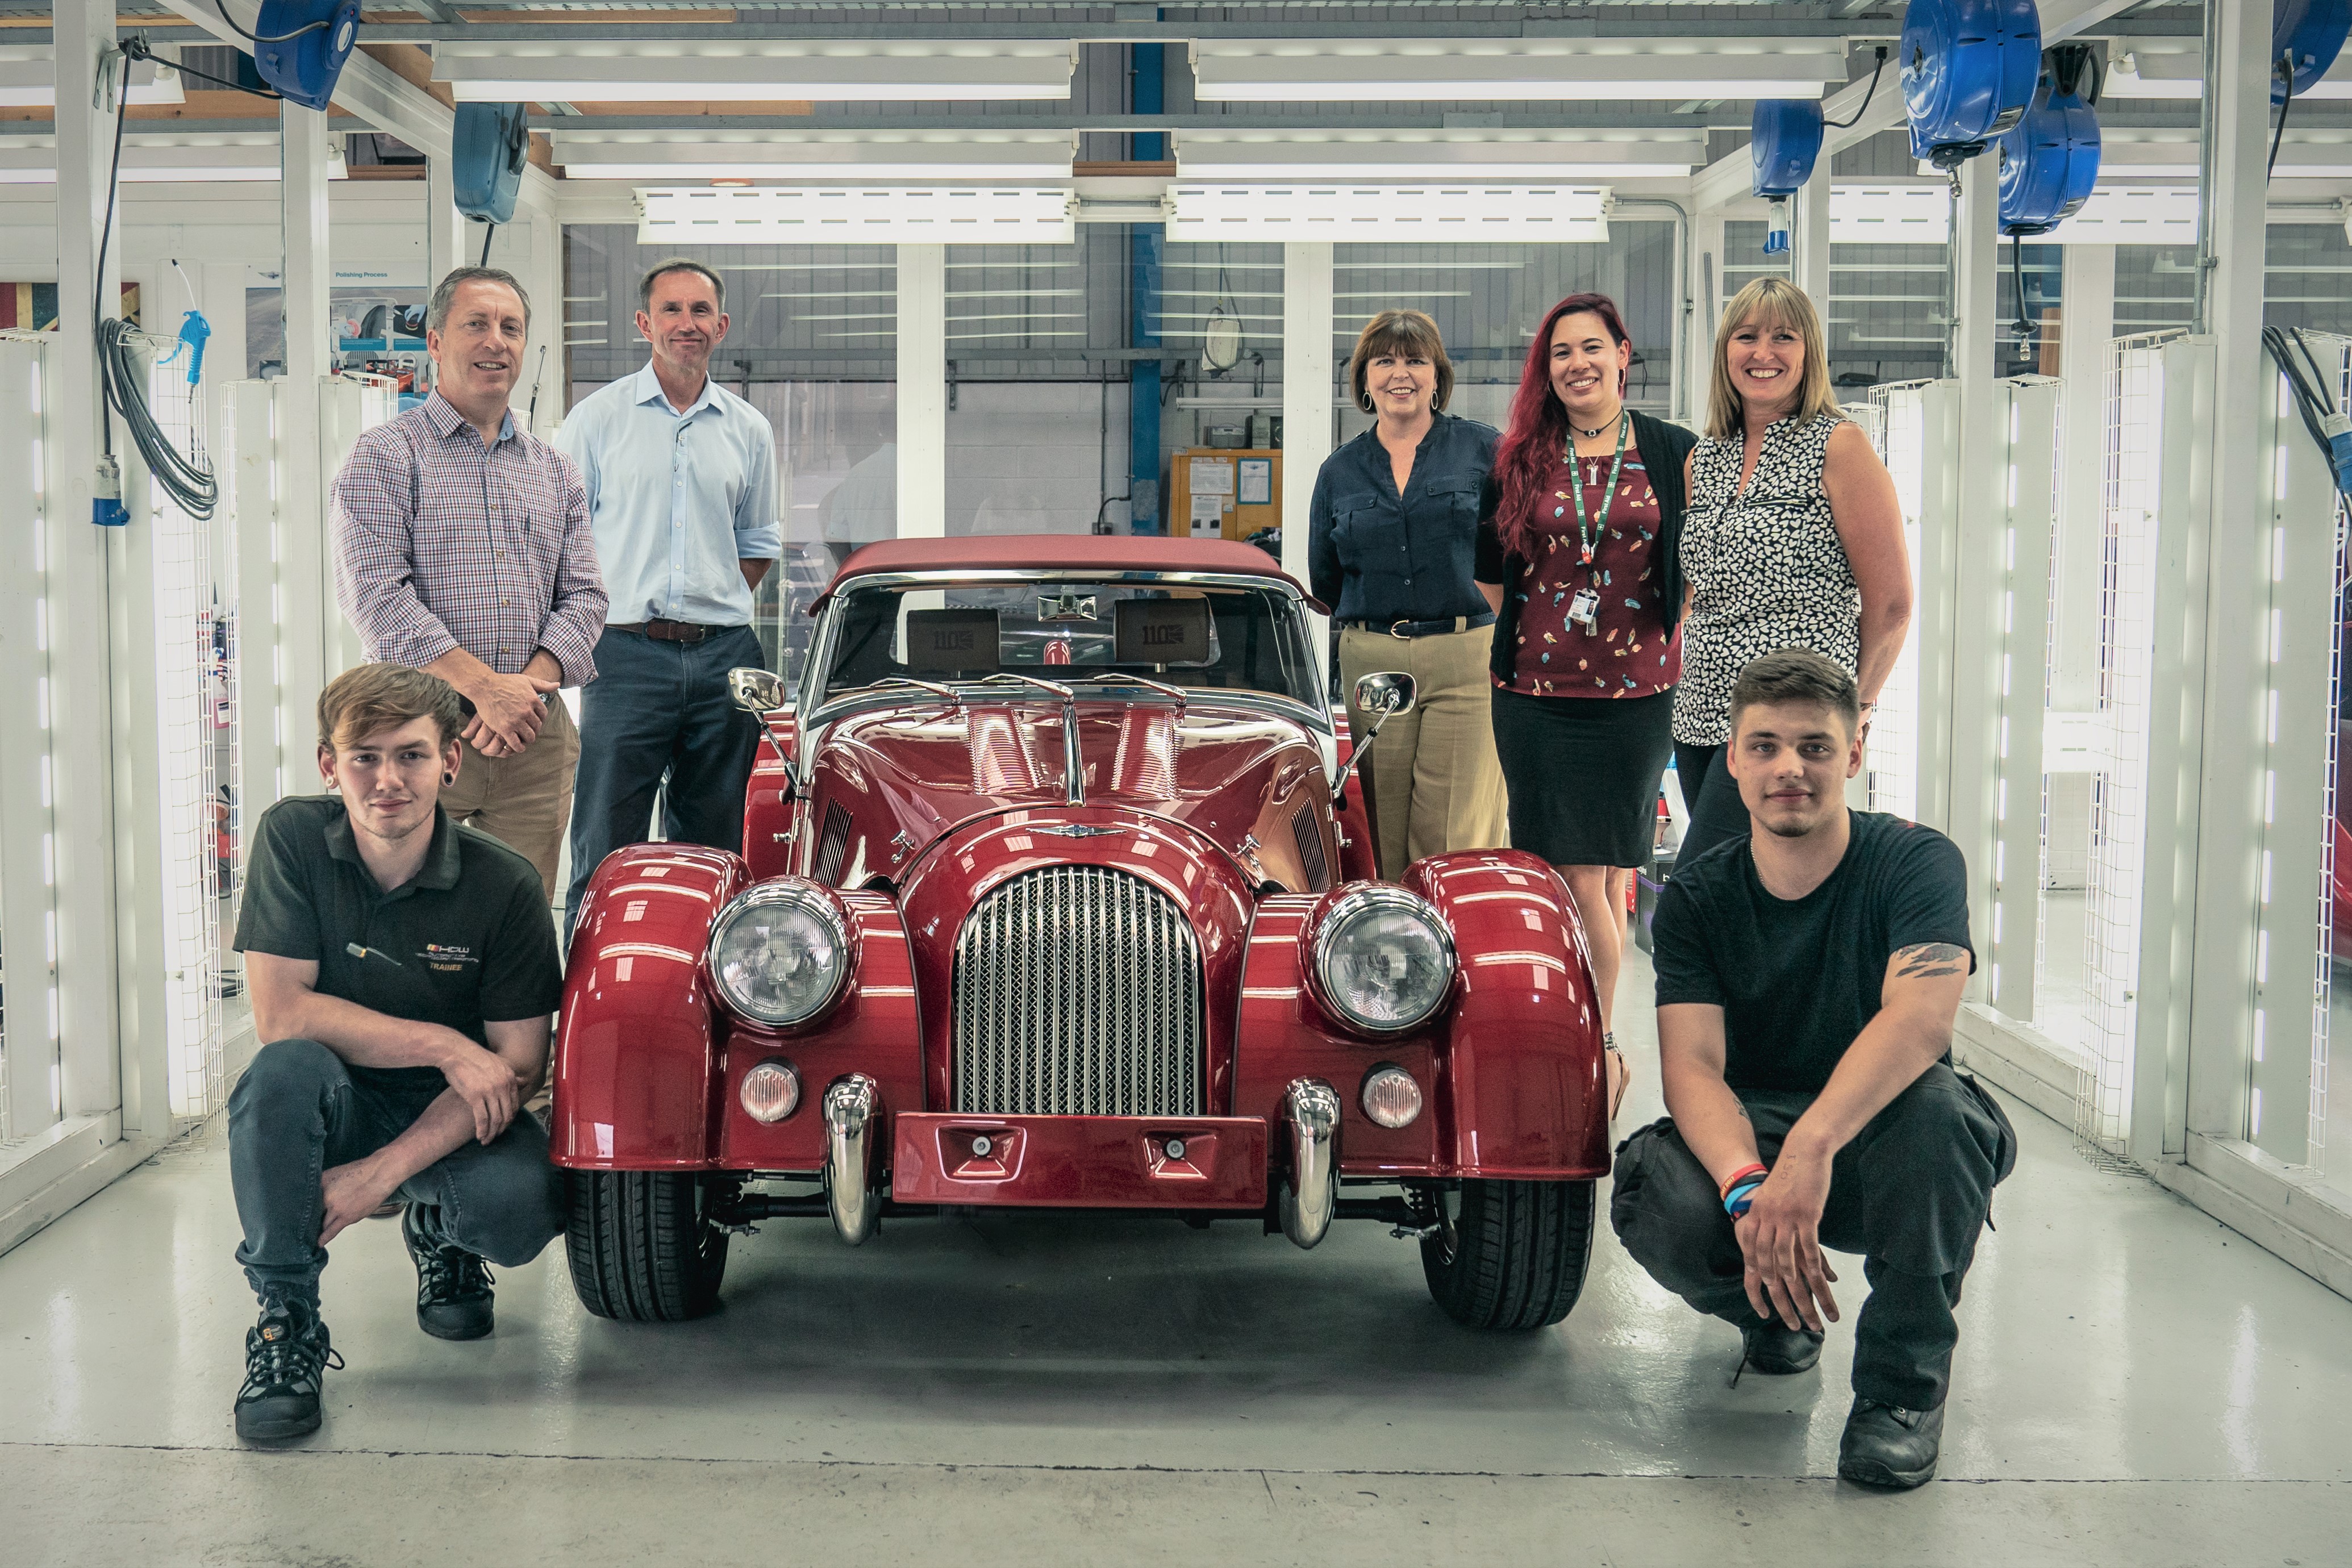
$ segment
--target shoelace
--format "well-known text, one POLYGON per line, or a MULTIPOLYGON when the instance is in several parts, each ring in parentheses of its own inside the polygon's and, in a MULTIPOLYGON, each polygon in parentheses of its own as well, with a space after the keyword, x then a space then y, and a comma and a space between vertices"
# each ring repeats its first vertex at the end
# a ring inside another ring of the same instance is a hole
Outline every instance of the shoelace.
POLYGON ((273 1388, 290 1387, 315 1393, 325 1370, 344 1370, 344 1362, 328 1342, 324 1328, 313 1322, 307 1331, 296 1327, 290 1315, 283 1320, 285 1332, 273 1336, 269 1331, 273 1324, 258 1324, 247 1332, 247 1376, 238 1399, 255 1398, 273 1388))
POLYGON ((446 1303, 471 1299, 490 1292, 495 1279, 483 1258, 457 1247, 446 1246, 431 1248, 420 1265, 420 1304, 446 1303))

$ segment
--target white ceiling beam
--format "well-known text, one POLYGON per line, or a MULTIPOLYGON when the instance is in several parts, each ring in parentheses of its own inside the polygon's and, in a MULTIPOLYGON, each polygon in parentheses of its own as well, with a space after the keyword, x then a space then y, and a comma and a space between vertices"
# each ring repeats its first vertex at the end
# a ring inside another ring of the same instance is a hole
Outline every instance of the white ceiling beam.
MULTIPOLYGON (((446 158, 452 153, 454 115, 448 108, 373 58, 355 50, 348 58, 332 94, 332 101, 373 129, 394 135, 430 158, 446 158)), ((206 0, 159 0, 166 7, 224 43, 251 53, 251 41, 240 36, 206 0)), ((246 29, 252 30, 260 9, 255 0, 219 0, 246 29)))
MULTIPOLYGON (((1823 160, 1905 122, 1904 99, 1899 78, 1900 62, 1891 54, 1874 96, 1870 95, 1868 79, 1853 81, 1822 100, 1825 121, 1856 120, 1853 125, 1826 130, 1820 156, 1823 160)), ((2092 30, 2130 7, 2137 0, 2041 0, 2042 41, 2045 47, 2092 30)), ((1692 202, 1696 208, 1708 208, 1750 194, 1752 187, 1752 156, 1745 147, 1703 170, 1692 182, 1692 202)))

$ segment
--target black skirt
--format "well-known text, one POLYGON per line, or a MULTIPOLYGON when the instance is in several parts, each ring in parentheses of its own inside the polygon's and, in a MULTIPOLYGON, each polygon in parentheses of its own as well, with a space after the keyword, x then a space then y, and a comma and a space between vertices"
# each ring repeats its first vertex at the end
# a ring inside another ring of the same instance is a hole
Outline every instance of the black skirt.
POLYGON ((1492 720, 1496 751, 1508 789, 1511 844, 1558 866, 1638 867, 1649 863, 1654 841, 1655 799, 1672 745, 1672 690, 1635 699, 1531 696, 1498 688, 1492 692, 1492 720))

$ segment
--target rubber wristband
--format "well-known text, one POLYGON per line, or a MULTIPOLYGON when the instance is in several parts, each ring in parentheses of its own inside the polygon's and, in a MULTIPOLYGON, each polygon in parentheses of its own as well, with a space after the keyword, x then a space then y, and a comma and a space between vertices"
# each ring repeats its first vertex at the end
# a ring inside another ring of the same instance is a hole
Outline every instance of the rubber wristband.
POLYGON ((1727 1197, 1732 1189, 1752 1177, 1759 1180, 1768 1174, 1768 1167, 1759 1162, 1736 1171, 1720 1184, 1719 1192, 1727 1197))
POLYGON ((1761 1177, 1738 1183, 1724 1199, 1724 1206, 1727 1215, 1735 1220, 1745 1215, 1750 1209, 1754 1193, 1764 1184, 1761 1177))

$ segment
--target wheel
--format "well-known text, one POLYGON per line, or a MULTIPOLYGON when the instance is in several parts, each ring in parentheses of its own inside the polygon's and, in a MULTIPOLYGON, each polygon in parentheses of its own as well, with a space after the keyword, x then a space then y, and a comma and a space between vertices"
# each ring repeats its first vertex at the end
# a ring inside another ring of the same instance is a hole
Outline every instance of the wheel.
POLYGON ((573 1172, 570 1175, 566 1247, 574 1289, 584 1308, 597 1316, 633 1321, 676 1321, 699 1317, 714 1310, 727 1258, 729 1234, 712 1219, 713 1184, 695 1173, 573 1172))
POLYGON ((1535 1329, 1563 1320, 1579 1299, 1589 1264, 1595 1213, 1595 1183, 1479 1180, 1461 1181, 1459 1193, 1438 1192, 1439 1228, 1422 1241, 1424 1273, 1433 1298, 1447 1314, 1466 1326, 1483 1329, 1535 1329))

